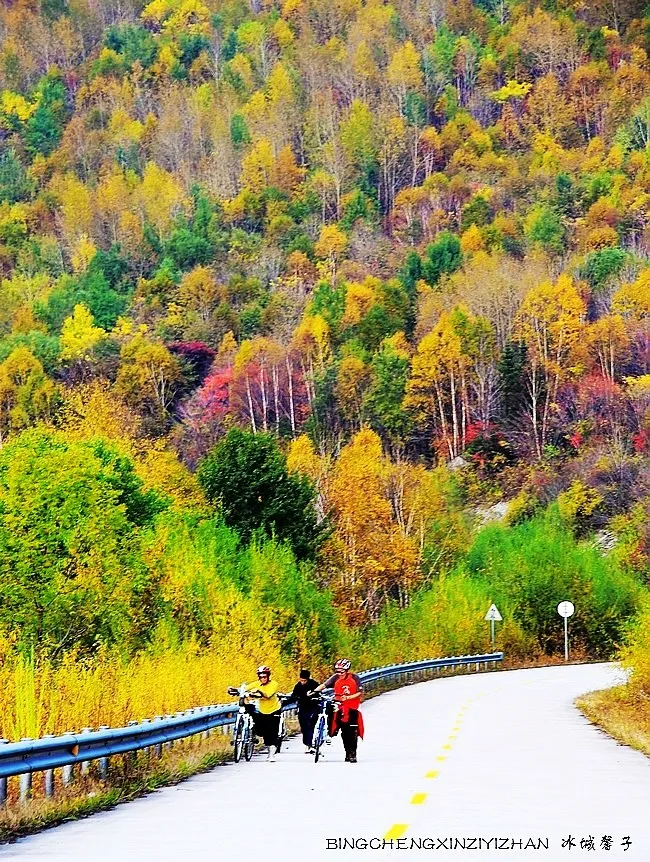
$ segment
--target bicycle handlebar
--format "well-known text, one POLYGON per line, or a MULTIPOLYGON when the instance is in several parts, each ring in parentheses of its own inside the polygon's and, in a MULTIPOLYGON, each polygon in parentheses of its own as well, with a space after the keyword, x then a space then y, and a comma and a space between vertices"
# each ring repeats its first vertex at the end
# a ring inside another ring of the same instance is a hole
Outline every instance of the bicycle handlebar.
POLYGON ((312 693, 308 696, 312 699, 316 701, 324 701, 332 703, 337 701, 337 697, 333 694, 326 694, 323 692, 312 693))

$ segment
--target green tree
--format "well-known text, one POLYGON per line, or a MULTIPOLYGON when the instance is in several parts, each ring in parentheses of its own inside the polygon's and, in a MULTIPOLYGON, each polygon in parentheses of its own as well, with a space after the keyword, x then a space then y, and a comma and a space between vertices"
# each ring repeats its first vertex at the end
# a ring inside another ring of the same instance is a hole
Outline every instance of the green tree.
POLYGON ((151 492, 144 491, 130 461, 105 443, 69 443, 60 432, 35 428, 24 433, 0 449, 0 625, 16 632, 22 644, 61 650, 75 646, 90 652, 102 644, 133 644, 153 629, 157 613, 153 585, 140 557, 138 527, 147 523, 166 503, 151 492))
POLYGON ((157 51, 156 41, 151 33, 143 27, 131 24, 109 26, 104 36, 104 43, 106 47, 118 53, 123 55, 125 63, 130 67, 137 61, 145 69, 152 65, 155 59, 157 51))
POLYGON ((49 156, 60 142, 64 126, 69 116, 69 111, 66 106, 66 95, 65 86, 58 73, 52 72, 42 78, 37 89, 39 96, 38 107, 31 117, 27 120, 24 137, 27 149, 34 155, 39 154, 49 156))
POLYGON ((580 271, 580 277, 585 279, 595 291, 602 289, 611 280, 620 274, 626 264, 630 262, 630 255, 620 247, 601 249, 588 254, 580 271))
POLYGON ((0 153, 0 202, 5 201, 12 203, 27 195, 29 191, 30 186, 27 180, 21 163, 14 149, 9 147, 5 152, 0 153))
POLYGON ((383 437, 394 443, 401 443, 410 426, 410 415, 402 408, 409 374, 409 358, 403 338, 399 334, 384 341, 380 350, 375 355, 371 364, 373 379, 366 397, 366 408, 372 428, 383 437))
POLYGON ((231 429, 224 439, 201 464, 198 473, 199 480, 209 500, 219 503, 226 524, 236 529, 247 543, 259 531, 264 535, 288 542, 299 559, 312 557, 321 541, 323 530, 317 523, 314 489, 308 479, 287 472, 286 457, 279 450, 276 439, 271 434, 256 434, 238 429, 231 429))
POLYGON ((437 242, 428 246, 422 266, 423 277, 431 286, 435 286, 443 274, 451 274, 462 266, 462 253, 459 238, 450 233, 442 233, 437 242))
POLYGON ((525 231, 528 241, 533 244, 541 246, 544 250, 552 254, 561 254, 565 246, 565 229, 561 219, 557 212, 549 206, 541 205, 533 208, 526 220, 525 231))
POLYGON ((91 266, 80 276, 76 278, 66 275, 60 278, 45 302, 35 302, 35 312, 38 319, 45 323, 52 334, 60 332, 64 321, 73 313, 75 306, 82 304, 88 308, 98 326, 105 330, 109 330, 113 328, 119 316, 125 312, 128 300, 127 296, 111 287, 110 283, 102 269, 91 262, 91 266))

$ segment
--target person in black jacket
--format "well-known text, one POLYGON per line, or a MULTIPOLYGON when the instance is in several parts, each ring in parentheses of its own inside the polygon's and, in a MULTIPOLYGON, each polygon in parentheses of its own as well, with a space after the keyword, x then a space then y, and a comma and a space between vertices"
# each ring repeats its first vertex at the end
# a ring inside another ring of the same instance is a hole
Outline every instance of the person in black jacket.
POLYGON ((296 702, 298 709, 298 718, 305 747, 305 753, 313 753, 311 746, 315 724, 318 713, 318 701, 310 697, 310 693, 318 686, 318 682, 310 677, 310 669, 301 669, 299 680, 294 687, 291 697, 291 702, 296 702))

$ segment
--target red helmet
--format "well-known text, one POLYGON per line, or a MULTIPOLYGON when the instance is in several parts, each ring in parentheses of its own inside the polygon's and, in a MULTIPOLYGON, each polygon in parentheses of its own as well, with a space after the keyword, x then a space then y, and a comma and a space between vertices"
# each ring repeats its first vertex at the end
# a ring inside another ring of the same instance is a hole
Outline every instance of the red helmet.
POLYGON ((270 667, 265 665, 260 665, 257 670, 257 674, 258 676, 262 675, 266 675, 270 676, 271 674, 271 669, 270 667))
POLYGON ((335 672, 346 672, 350 670, 351 665, 351 661, 346 658, 340 658, 335 664, 334 668, 335 672))

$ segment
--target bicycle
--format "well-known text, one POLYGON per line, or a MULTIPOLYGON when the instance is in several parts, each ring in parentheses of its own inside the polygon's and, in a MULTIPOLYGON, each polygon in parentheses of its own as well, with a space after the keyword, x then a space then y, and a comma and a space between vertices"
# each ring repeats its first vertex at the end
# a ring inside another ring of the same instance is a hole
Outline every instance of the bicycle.
POLYGON ((234 762, 239 762, 243 753, 246 761, 250 761, 253 755, 256 741, 254 733, 254 722, 250 711, 252 707, 246 703, 247 692, 245 682, 239 688, 229 687, 227 693, 238 697, 238 713, 233 730, 234 762))
POLYGON ((319 713, 317 717, 312 738, 312 747, 314 751, 314 762, 317 763, 320 757, 320 750, 327 737, 330 705, 334 711, 338 708, 334 694, 330 695, 320 693, 318 699, 319 713))
POLYGON ((284 704, 291 699, 291 694, 282 694, 278 693, 278 697, 280 700, 282 707, 280 714, 280 718, 278 730, 277 754, 281 751, 282 745, 287 736, 286 723, 285 719, 284 704))

